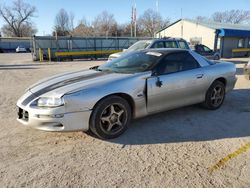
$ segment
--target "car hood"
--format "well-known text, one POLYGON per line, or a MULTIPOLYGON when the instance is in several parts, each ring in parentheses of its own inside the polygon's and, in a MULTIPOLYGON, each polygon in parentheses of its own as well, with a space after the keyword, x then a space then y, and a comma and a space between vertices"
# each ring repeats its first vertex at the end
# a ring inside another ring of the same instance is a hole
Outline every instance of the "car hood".
POLYGON ((42 96, 49 96, 60 97, 68 93, 75 92, 79 90, 98 87, 106 83, 121 79, 128 77, 133 76, 133 74, 126 74, 114 73, 102 71, 102 72, 94 70, 84 70, 82 71, 74 72, 57 75, 40 81, 35 84, 28 89, 31 93, 37 97, 42 96))

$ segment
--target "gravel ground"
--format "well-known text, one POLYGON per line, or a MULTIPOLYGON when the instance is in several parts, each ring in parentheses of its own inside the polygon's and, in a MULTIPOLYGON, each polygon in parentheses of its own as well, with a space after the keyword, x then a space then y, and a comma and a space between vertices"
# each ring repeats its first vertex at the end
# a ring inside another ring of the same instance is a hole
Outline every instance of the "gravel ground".
POLYGON ((248 59, 233 59, 237 65, 237 75, 238 79, 235 90, 227 95, 224 105, 218 111, 208 111, 195 106, 188 107, 162 113, 133 121, 130 128, 120 137, 114 140, 104 141, 94 138, 82 132, 64 133, 58 133, 44 132, 24 127, 16 121, 16 108, 15 103, 27 87, 40 79, 57 73, 81 69, 103 63, 103 61, 85 61, 54 63, 44 63, 32 62, 30 54, 0 54, 0 176, 0 187, 106 187, 226 187, 250 187, 250 148, 245 146, 250 143, 250 82, 243 77, 243 63, 248 59), (215 165, 220 161, 214 171, 207 170, 215 165), (240 149, 234 156, 228 155, 240 149))

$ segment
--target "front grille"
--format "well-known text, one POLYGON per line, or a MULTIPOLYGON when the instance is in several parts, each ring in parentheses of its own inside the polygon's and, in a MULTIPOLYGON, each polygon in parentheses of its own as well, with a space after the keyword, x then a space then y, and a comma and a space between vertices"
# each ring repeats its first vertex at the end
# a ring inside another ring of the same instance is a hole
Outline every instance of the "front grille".
POLYGON ((29 119, 29 113, 21 108, 18 108, 18 119, 23 119, 21 120, 28 121, 29 119))

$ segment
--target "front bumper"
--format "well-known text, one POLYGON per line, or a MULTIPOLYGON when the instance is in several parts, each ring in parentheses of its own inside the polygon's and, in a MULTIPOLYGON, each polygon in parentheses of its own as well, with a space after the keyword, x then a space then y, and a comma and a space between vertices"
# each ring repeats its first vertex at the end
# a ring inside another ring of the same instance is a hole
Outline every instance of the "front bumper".
POLYGON ((37 129, 45 131, 79 131, 79 130, 83 131, 87 131, 89 128, 89 119, 91 114, 91 110, 82 111, 74 112, 65 112, 65 107, 63 106, 55 108, 40 108, 27 106, 22 106, 21 104, 17 104, 18 108, 18 116, 17 120, 24 125, 27 126, 37 129))

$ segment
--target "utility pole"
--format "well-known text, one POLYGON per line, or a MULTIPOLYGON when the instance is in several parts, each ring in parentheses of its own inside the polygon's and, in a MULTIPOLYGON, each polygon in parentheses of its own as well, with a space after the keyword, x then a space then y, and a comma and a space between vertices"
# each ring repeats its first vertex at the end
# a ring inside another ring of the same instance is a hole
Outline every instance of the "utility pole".
POLYGON ((156 0, 156 12, 159 13, 159 0, 156 0))
POLYGON ((137 37, 137 14, 136 16, 137 13, 136 8, 136 4, 135 2, 134 9, 134 36, 137 37))
POLYGON ((181 36, 183 39, 183 28, 184 30, 183 25, 183 11, 181 7, 181 36))
POLYGON ((133 30, 134 16, 134 9, 132 4, 132 8, 131 21, 131 37, 133 37, 133 30))
POLYGON ((132 4, 132 8, 131 23, 131 37, 134 37, 132 36, 136 37, 137 35, 137 15, 136 15, 137 13, 136 8, 136 4, 135 0, 134 0, 132 4))

